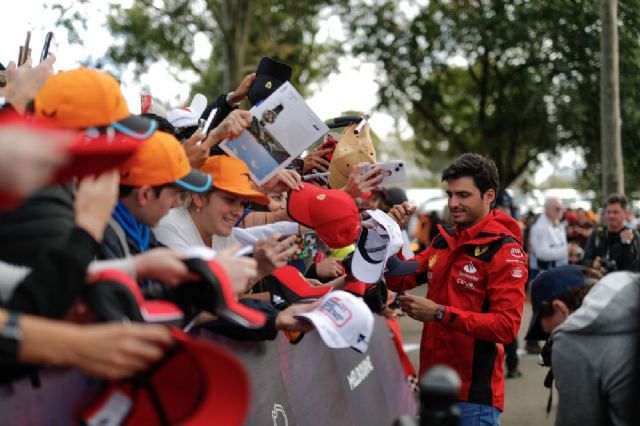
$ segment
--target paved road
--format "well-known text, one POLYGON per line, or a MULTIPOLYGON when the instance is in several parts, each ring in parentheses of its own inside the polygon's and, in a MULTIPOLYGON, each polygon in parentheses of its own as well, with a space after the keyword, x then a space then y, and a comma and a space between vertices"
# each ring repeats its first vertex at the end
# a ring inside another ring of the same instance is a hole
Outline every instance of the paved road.
MULTIPOLYGON (((547 372, 547 368, 539 366, 537 355, 522 354, 520 361, 520 367, 523 377, 506 380, 505 410, 501 418, 501 426, 514 426, 553 425, 554 421, 555 405, 557 401, 557 392, 553 395, 554 406, 550 415, 547 419, 546 408, 549 392, 543 385, 544 378, 547 372)), ((421 329, 421 324, 404 316, 400 321, 405 347, 417 371, 418 367, 419 345, 421 329)), ((525 306, 525 313, 519 335, 520 346, 524 345, 523 338, 529 323, 531 315, 531 308, 528 302, 525 306)), ((415 289, 410 293, 424 296, 426 289, 422 286, 415 289)))

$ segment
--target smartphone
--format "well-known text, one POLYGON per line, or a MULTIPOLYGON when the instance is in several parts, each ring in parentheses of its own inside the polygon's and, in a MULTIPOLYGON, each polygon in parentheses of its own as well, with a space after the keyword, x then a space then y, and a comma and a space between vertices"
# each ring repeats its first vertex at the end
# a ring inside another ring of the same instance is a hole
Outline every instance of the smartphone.
POLYGON ((49 50, 50 46, 53 36, 53 32, 48 32, 45 37, 45 41, 41 53, 40 58, 40 62, 41 62, 46 59, 49 53, 49 50))
POLYGON ((375 166, 382 170, 383 174, 383 178, 382 185, 399 183, 407 181, 407 177, 406 168, 403 161, 392 161, 388 162, 382 163, 369 164, 362 166, 361 170, 365 173, 375 166))
POLYGON ((29 45, 30 43, 31 33, 32 32, 28 31, 27 32, 26 38, 24 46, 21 47, 21 57, 19 58, 18 65, 19 66, 25 63, 29 56, 30 50, 29 45))

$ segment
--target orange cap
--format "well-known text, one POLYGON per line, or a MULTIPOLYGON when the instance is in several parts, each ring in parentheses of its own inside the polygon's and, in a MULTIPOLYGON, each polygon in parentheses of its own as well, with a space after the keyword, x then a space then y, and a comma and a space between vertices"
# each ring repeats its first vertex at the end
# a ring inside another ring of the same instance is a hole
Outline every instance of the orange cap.
POLYGON ((245 162, 237 158, 223 155, 216 155, 208 158, 200 169, 203 172, 207 173, 213 177, 213 187, 237 196, 245 198, 262 205, 269 205, 269 199, 262 193, 253 189, 249 173, 249 169, 245 162))
POLYGON ((117 131, 138 139, 145 139, 151 136, 156 127, 155 121, 130 114, 126 101, 121 92, 119 84, 112 76, 102 72, 85 68, 79 68, 74 70, 61 72, 49 77, 44 85, 34 98, 35 118, 46 120, 61 127, 81 129, 99 127, 111 127, 117 131))
POLYGON ((144 141, 138 150, 120 168, 121 179, 120 183, 124 185, 135 186, 147 185, 152 186, 174 183, 185 189, 194 192, 206 192, 211 188, 212 178, 207 175, 191 168, 185 151, 176 138, 168 133, 156 131, 148 140, 144 141))

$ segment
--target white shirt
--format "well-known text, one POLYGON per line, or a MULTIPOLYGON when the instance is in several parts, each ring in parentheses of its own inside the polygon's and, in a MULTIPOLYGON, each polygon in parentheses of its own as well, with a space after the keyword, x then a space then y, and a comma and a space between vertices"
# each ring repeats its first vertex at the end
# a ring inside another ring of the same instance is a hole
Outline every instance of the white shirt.
POLYGON ((548 262, 555 261, 557 266, 568 264, 568 248, 565 225, 561 223, 555 226, 545 214, 541 214, 531 228, 530 239, 531 254, 530 259, 532 268, 537 269, 537 259, 548 262))
MULTIPOLYGON (((199 233, 187 209, 183 207, 179 207, 173 209, 162 219, 157 227, 153 229, 154 234, 159 242, 176 251, 182 251, 191 247, 206 246, 199 233)), ((230 235, 229 237, 213 236, 211 248, 216 251, 224 249, 238 243, 234 236, 230 235)))

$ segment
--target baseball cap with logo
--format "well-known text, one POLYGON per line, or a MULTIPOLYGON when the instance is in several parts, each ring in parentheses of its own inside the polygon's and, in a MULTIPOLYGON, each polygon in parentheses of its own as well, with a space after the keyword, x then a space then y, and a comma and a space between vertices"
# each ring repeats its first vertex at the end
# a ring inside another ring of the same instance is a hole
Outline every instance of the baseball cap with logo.
POLYGON ((290 80, 292 73, 291 67, 268 57, 263 57, 258 66, 256 73, 256 78, 249 91, 248 96, 250 103, 254 106, 261 101, 265 99, 285 82, 290 80))
POLYGON ((187 107, 182 107, 171 110, 166 115, 167 120, 177 129, 187 127, 197 126, 200 118, 207 106, 207 100, 205 96, 199 93, 197 93, 193 98, 190 105, 187 107))
POLYGON ((357 135, 354 131, 358 125, 356 122, 347 127, 337 144, 330 162, 329 171, 329 183, 332 188, 341 188, 345 186, 352 169, 360 163, 372 164, 376 162, 376 153, 371 139, 369 125, 365 124, 361 131, 357 135))
POLYGON ((351 263, 351 273, 356 279, 365 283, 373 284, 377 282, 383 274, 387 260, 392 256, 399 252, 402 247, 403 239, 401 231, 397 223, 389 216, 381 210, 366 210, 370 217, 362 228, 351 263), (370 228, 365 225, 371 226, 370 228))
POLYGON ((563 295, 569 290, 573 288, 581 287, 592 282, 592 280, 586 278, 582 267, 571 265, 565 265, 541 272, 531 283, 531 301, 533 313, 533 318, 525 338, 527 340, 546 340, 549 336, 542 328, 540 321, 540 314, 543 303, 550 302, 563 295))
POLYGON ((176 345, 169 349, 162 359, 145 371, 128 380, 111 384, 92 405, 80 414, 80 420, 86 425, 120 425, 124 426, 143 425, 153 426, 168 425, 195 426, 217 424, 234 426, 243 424, 249 408, 250 384, 245 368, 227 351, 217 344, 190 336, 177 329, 172 329, 171 333, 176 345))
POLYGON ((223 155, 216 155, 208 158, 199 170, 210 175, 213 179, 213 187, 224 191, 236 196, 241 197, 262 205, 268 206, 270 201, 264 194, 254 189, 251 180, 248 167, 245 162, 240 159, 223 155))
POLYGON ((317 330, 325 344, 331 348, 345 348, 350 347, 362 353, 366 352, 373 332, 374 321, 373 314, 362 299, 342 290, 338 290, 329 293, 322 298, 320 306, 310 312, 302 313, 295 316, 309 320, 317 330))
POLYGON ((125 99, 121 92, 119 84, 115 78, 103 72, 82 67, 74 70, 60 72, 49 77, 44 85, 34 98, 34 112, 37 119, 45 120, 60 127, 78 129, 94 129, 121 133, 133 138, 142 140, 150 137, 156 128, 155 121, 131 114, 129 110, 125 99))
POLYGON ((354 200, 344 191, 333 189, 326 189, 307 183, 302 189, 290 192, 288 197, 287 208, 288 215, 297 222, 314 229, 319 238, 330 248, 343 248, 353 243, 358 237, 361 226, 359 212, 354 200))
POLYGON ((141 146, 125 163, 120 166, 120 183, 124 185, 137 186, 147 185, 152 186, 174 183, 182 188, 192 192, 205 192, 211 189, 212 180, 210 176, 192 168, 185 151, 176 138, 168 133, 157 131, 147 140, 141 146))

